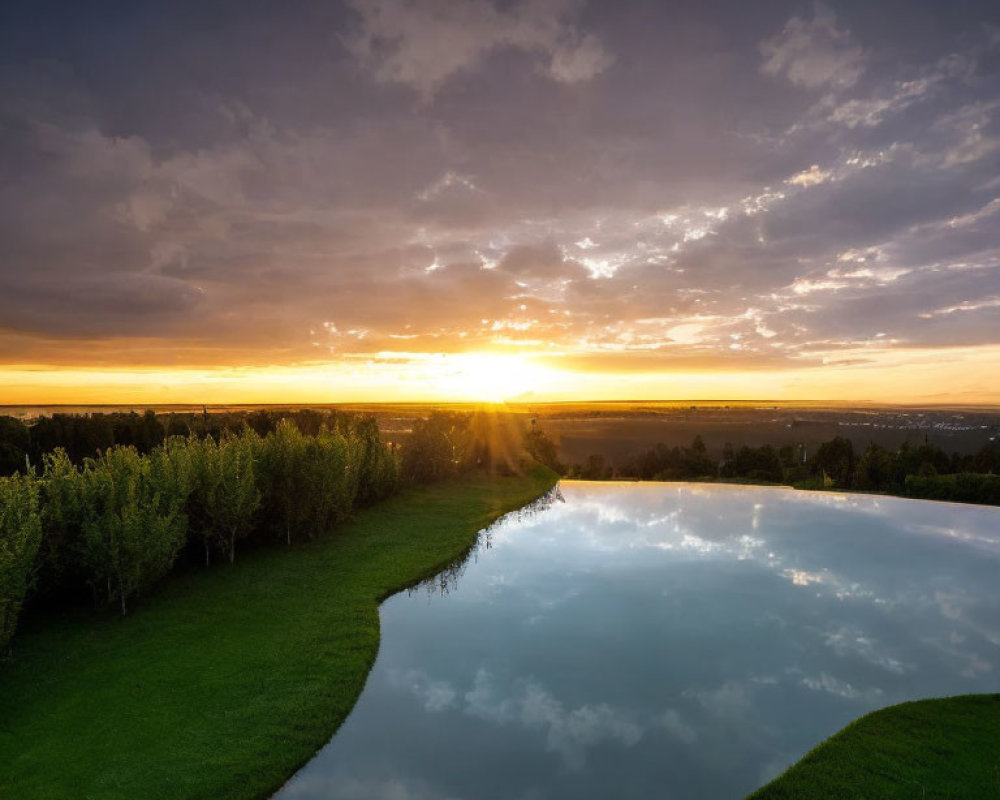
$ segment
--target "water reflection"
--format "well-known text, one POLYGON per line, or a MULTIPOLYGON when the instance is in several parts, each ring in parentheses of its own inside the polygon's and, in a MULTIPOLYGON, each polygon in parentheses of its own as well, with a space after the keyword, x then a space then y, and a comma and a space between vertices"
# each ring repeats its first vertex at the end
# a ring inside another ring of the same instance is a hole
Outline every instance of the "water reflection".
POLYGON ((476 561, 481 550, 488 550, 492 548, 494 531, 508 526, 523 524, 533 517, 544 512, 554 504, 566 502, 558 484, 550 490, 527 505, 503 515, 478 533, 477 538, 473 545, 433 576, 419 582, 406 590, 409 596, 422 592, 429 594, 447 595, 456 588, 468 564, 476 561))
POLYGON ((999 690, 995 667, 1000 661, 1000 544, 996 541, 1000 509, 762 488, 671 484, 570 484, 538 504, 491 527, 466 559, 415 593, 394 597, 382 606, 383 646, 358 706, 333 741, 278 794, 283 798, 390 798, 435 800, 594 797, 738 798, 794 761, 820 740, 867 710, 915 697, 999 690))

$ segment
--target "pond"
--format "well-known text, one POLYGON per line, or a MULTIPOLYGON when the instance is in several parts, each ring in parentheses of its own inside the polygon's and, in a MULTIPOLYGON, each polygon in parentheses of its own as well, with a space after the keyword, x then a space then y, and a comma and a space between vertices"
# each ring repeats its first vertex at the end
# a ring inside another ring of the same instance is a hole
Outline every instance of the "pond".
POLYGON ((559 490, 524 512, 510 515, 484 533, 470 560, 425 587, 390 598, 381 608, 382 638, 379 656, 355 709, 332 741, 277 794, 282 800, 378 798, 382 800, 552 800, 587 797, 737 799, 776 775, 826 737, 868 710, 911 699, 1000 689, 1000 509, 775 488, 686 484, 562 482, 559 490))

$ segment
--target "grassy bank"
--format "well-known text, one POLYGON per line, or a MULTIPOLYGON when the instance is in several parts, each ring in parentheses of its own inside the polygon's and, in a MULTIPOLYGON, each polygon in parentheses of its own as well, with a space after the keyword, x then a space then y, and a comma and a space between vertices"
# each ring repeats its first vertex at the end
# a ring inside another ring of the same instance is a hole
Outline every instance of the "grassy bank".
POLYGON ((904 703, 862 716, 813 750, 776 780, 751 794, 746 800, 826 800, 831 797, 846 800, 910 800, 914 797, 929 800, 978 800, 1000 796, 1000 695, 970 695, 904 703))
POLYGON ((33 800, 40 798, 248 799, 266 796, 325 743, 353 707, 377 653, 379 637, 378 603, 390 594, 434 572, 473 544, 475 532, 503 513, 526 503, 554 484, 554 474, 540 470, 521 478, 490 479, 482 475, 406 491, 364 512, 332 534, 302 547, 249 553, 232 567, 175 577, 125 619, 85 615, 29 620, 15 643, 15 658, 0 667, 0 797, 33 800))
MULTIPOLYGON (((989 797, 1000 797, 1000 696, 988 694, 929 699, 899 704, 862 716, 813 749, 781 776, 748 796, 745 800, 908 800, 978 800, 989 797)), ((916 499, 906 495, 883 492, 860 492, 856 490, 825 490, 841 494, 864 494, 916 499)), ((767 485, 754 482, 729 480, 743 485, 767 485)), ((800 490, 825 491, 806 486, 792 486, 800 490)))

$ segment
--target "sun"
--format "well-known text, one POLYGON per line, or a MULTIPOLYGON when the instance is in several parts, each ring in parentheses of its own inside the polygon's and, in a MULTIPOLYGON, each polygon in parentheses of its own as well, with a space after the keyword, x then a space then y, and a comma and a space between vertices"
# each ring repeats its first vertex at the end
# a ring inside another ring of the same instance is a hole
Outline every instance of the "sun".
POLYGON ((449 359, 450 365, 442 379, 441 393, 450 397, 488 402, 500 402, 528 392, 537 392, 545 387, 552 380, 552 371, 531 361, 523 356, 494 354, 467 353, 451 355, 449 359))

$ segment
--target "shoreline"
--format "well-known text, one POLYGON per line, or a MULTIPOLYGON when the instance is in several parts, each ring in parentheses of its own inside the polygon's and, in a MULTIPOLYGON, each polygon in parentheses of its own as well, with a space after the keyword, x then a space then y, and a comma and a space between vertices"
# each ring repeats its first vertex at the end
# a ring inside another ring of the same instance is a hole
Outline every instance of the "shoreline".
POLYGON ((794 486, 790 484, 760 483, 714 480, 688 480, 668 481, 621 478, 603 479, 561 478, 559 482, 598 484, 646 484, 654 486, 677 485, 704 486, 716 486, 737 488, 770 489, 790 490, 801 493, 882 498, 960 506, 966 508, 970 506, 987 509, 1000 507, 996 505, 950 500, 941 500, 880 492, 849 489, 814 489, 794 486))
POLYGON ((521 477, 491 478, 480 473, 408 490, 360 512, 344 526, 302 546, 250 553, 230 567, 180 575, 166 583, 123 620, 100 614, 56 614, 39 620, 14 641, 14 657, 0 666, 0 759, 6 764, 0 779, 0 796, 24 799, 86 795, 97 800, 143 797, 147 800, 257 800, 271 796, 330 740, 359 698, 379 649, 379 605, 382 600, 431 576, 468 550, 484 527, 542 495, 557 482, 554 473, 538 468, 521 477))

